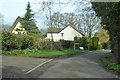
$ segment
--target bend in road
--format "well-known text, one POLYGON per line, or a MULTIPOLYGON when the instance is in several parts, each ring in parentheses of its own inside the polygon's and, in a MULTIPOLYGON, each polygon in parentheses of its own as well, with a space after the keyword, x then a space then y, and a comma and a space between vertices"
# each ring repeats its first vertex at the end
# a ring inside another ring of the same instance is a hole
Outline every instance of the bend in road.
POLYGON ((101 66, 101 63, 100 59, 103 54, 110 52, 111 51, 97 51, 93 52, 89 52, 86 54, 74 57, 68 58, 69 59, 58 60, 58 63, 50 68, 45 72, 41 75, 40 74, 39 78, 117 78, 117 76, 108 71, 106 71, 106 69, 101 66))

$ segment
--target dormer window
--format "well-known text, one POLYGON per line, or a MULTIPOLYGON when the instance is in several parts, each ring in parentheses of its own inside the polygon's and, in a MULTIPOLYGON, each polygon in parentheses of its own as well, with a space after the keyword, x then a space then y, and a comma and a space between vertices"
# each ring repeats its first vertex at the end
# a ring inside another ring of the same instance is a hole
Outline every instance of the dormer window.
POLYGON ((65 33, 61 33, 61 36, 63 40, 64 34, 65 33))

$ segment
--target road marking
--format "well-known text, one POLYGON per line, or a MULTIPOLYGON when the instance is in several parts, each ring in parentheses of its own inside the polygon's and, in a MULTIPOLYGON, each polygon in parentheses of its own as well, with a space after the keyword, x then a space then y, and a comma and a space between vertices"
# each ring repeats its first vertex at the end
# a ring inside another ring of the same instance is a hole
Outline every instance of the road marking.
POLYGON ((26 74, 28 74, 36 69, 41 66, 53 60, 54 59, 49 59, 51 60, 48 60, 42 63, 37 66, 26 72, 26 74))

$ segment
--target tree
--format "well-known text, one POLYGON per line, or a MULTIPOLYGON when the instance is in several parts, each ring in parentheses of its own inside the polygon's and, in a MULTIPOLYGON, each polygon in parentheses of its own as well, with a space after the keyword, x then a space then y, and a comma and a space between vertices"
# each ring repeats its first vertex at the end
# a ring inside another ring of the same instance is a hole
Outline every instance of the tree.
POLYGON ((4 31, 9 32, 11 27, 10 25, 6 24, 5 23, 2 27, 2 31, 4 31))
POLYGON ((87 14, 83 14, 82 20, 83 24, 82 31, 84 34, 84 35, 88 35, 90 39, 92 35, 95 35, 93 34, 97 31, 100 24, 100 19, 93 13, 85 13, 87 14))
POLYGON ((40 33, 40 31, 39 31, 37 26, 36 28, 35 20, 33 19, 35 14, 33 13, 31 12, 33 12, 30 5, 30 2, 28 2, 26 10, 27 11, 24 16, 21 20, 22 29, 23 27, 27 32, 28 33, 40 33))
MULTIPOLYGON (((48 2, 50 1, 47 2, 43 1, 42 4, 41 9, 39 11, 40 14, 46 10, 47 10, 47 11, 49 15, 46 15, 46 20, 45 24, 50 27, 53 27, 52 22, 51 13, 52 15, 52 4, 53 6, 54 2, 48 2)), ((55 49, 54 48, 53 34, 51 32, 51 50, 55 49)))
POLYGON ((0 12, 0 55, 2 52, 2 34, 1 36, 2 31, 2 27, 4 22, 3 21, 3 16, 0 12))
POLYGON ((27 11, 24 16, 23 19, 27 21, 34 21, 34 19, 33 19, 35 14, 33 13, 31 12, 33 12, 30 5, 30 2, 28 2, 26 10, 27 11))
POLYGON ((94 33, 96 34, 94 35, 99 37, 99 40, 101 44, 105 43, 109 41, 109 36, 108 31, 104 29, 100 26, 98 29, 98 32, 94 33))
POLYGON ((120 23, 120 2, 112 2, 114 3, 108 2, 104 2, 102 3, 91 3, 93 4, 93 8, 96 12, 99 17, 101 17, 102 21, 103 22, 101 22, 104 28, 104 29, 108 30, 109 36, 110 34, 110 38, 112 45, 111 43, 112 54, 113 52, 112 57, 115 59, 112 59, 118 61, 116 62, 120 64, 120 46, 119 48, 120 44, 120 25, 119 27, 120 23))

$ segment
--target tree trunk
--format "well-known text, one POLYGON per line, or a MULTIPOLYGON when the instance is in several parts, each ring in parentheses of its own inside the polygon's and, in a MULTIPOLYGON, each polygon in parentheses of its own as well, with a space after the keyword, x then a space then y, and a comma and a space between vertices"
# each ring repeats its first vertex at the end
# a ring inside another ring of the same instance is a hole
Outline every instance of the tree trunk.
POLYGON ((112 49, 112 57, 111 58, 112 62, 115 62, 120 63, 120 59, 119 61, 120 57, 119 50, 119 42, 118 38, 116 38, 113 44, 112 49))
POLYGON ((51 33, 51 50, 55 49, 54 48, 54 46, 53 41, 54 43, 53 38, 53 33, 51 33))
POLYGON ((118 35, 118 64, 120 64, 120 37, 118 35))

